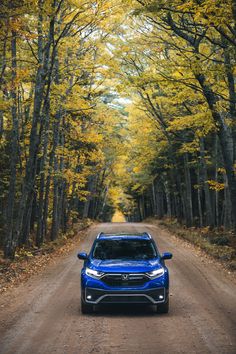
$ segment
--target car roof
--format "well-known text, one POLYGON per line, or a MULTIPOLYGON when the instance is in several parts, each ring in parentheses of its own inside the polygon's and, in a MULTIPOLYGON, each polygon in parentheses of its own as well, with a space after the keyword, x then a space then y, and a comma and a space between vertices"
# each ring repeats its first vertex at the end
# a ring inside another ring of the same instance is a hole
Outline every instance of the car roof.
POLYGON ((140 233, 106 233, 100 232, 102 233, 98 234, 97 239, 102 240, 149 240, 152 238, 151 235, 146 232, 140 233))

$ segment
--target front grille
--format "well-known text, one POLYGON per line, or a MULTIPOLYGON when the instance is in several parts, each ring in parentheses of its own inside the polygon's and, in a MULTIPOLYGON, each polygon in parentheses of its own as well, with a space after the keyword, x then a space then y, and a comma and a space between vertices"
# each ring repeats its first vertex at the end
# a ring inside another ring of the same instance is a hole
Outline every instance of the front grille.
POLYGON ((102 279, 103 282, 108 285, 114 287, 130 287, 135 286, 133 287, 145 285, 144 284, 150 279, 144 274, 107 274, 109 275, 105 275, 102 279))

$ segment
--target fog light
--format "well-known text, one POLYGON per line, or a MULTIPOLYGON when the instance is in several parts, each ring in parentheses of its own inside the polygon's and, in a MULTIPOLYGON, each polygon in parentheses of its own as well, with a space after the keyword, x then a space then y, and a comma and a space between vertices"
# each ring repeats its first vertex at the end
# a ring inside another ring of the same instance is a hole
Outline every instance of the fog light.
POLYGON ((92 298, 91 294, 90 296, 89 294, 87 297, 88 300, 91 300, 92 298))
POLYGON ((163 299, 165 297, 163 295, 159 295, 159 299, 163 299))

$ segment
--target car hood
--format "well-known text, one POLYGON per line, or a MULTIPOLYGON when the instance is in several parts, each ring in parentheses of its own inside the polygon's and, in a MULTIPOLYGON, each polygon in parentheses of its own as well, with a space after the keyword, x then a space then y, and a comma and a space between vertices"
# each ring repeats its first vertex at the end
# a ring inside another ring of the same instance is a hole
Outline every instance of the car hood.
POLYGON ((162 266, 160 263, 159 259, 145 260, 98 260, 94 259, 89 261, 87 265, 89 268, 103 272, 116 273, 116 272, 123 273, 128 273, 135 272, 133 273, 145 272, 149 272, 155 269, 161 268, 162 266))

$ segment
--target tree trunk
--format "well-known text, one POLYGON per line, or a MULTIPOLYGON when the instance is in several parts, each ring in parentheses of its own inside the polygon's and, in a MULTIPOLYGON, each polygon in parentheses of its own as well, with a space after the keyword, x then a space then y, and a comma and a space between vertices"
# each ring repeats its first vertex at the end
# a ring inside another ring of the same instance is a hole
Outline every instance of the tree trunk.
POLYGON ((87 199, 84 205, 83 215, 82 217, 84 218, 88 218, 89 216, 89 212, 92 198, 93 192, 94 194, 95 182, 95 177, 93 176, 89 176, 88 185, 87 189, 89 193, 89 196, 88 194, 87 199))
POLYGON ((53 186, 54 184, 53 191, 53 204, 52 219, 51 236, 51 240, 55 240, 58 236, 59 227, 58 212, 58 208, 59 190, 59 185, 57 173, 58 171, 58 163, 56 155, 54 158, 54 171, 55 175, 53 179, 53 186))
MULTIPOLYGON (((217 189, 215 191, 215 213, 216 225, 218 229, 220 225, 220 221, 219 204, 219 193, 217 189)), ((215 139, 215 174, 215 181, 218 182, 218 158, 219 160, 218 155, 218 138, 216 134, 215 139)))
POLYGON ((40 180, 39 191, 38 212, 37 224, 36 243, 36 247, 40 247, 44 240, 43 223, 44 220, 43 215, 44 202, 45 182, 45 169, 47 156, 48 146, 48 136, 50 108, 49 98, 45 103, 45 107, 43 117, 44 115, 44 126, 42 139, 43 143, 43 151, 42 156, 40 160, 40 180))
POLYGON ((199 226, 202 227, 203 227, 203 221, 202 204, 202 183, 200 175, 200 170, 199 166, 197 172, 198 184, 197 193, 198 205, 199 221, 199 226))
POLYGON ((224 228, 226 229, 230 229, 232 226, 232 221, 231 217, 232 213, 231 203, 229 191, 227 179, 227 176, 225 179, 224 202, 224 222, 223 220, 224 228))
POLYGON ((11 109, 12 119, 11 144, 11 149, 10 172, 10 179, 8 195, 6 211, 5 233, 5 237, 4 258, 14 258, 15 252, 17 245, 17 238, 14 232, 14 219, 15 197, 15 192, 17 172, 18 152, 18 129, 17 106, 17 99, 16 76, 17 65, 16 52, 16 32, 12 31, 11 49, 12 71, 11 73, 12 77, 12 84, 11 93, 12 105, 11 109))
POLYGON ((155 182, 155 178, 152 182, 152 192, 153 208, 153 215, 156 216, 157 216, 157 200, 156 193, 155 182))
MULTIPOLYGON (((35 183, 37 163, 37 158, 40 140, 40 134, 42 121, 41 110, 44 97, 44 91, 47 80, 50 76, 49 67, 50 55, 50 51, 54 36, 54 25, 55 17, 53 16, 50 22, 47 42, 43 46, 43 35, 42 31, 43 21, 42 0, 39 0, 38 34, 38 57, 39 63, 35 80, 34 101, 33 117, 30 135, 29 156, 26 165, 26 170, 19 207, 19 211, 14 234, 14 238, 18 240, 25 237, 22 235, 23 221, 25 216, 32 204, 31 199, 35 183)), ((49 92, 49 83, 46 91, 49 92)), ((53 66, 51 64, 51 71, 53 66)))
POLYGON ((207 226, 213 227, 214 225, 214 219, 212 210, 212 206, 208 181, 208 176, 206 163, 205 158, 205 148, 204 139, 200 138, 200 158, 201 164, 200 162, 201 170, 202 181, 204 191, 205 199, 205 204, 206 222, 207 226))
POLYGON ((195 76, 196 77, 201 87, 209 107, 212 113, 213 118, 218 126, 218 135, 221 147, 224 164, 226 171, 227 177, 232 210, 233 227, 236 231, 236 180, 234 162, 234 141, 231 128, 226 124, 225 117, 224 113, 220 113, 216 111, 215 106, 218 100, 218 99, 215 95, 210 87, 206 84, 204 75, 200 74, 195 76))
POLYGON ((168 180, 166 180, 165 182, 164 180, 164 185, 165 191, 166 201, 167 209, 166 213, 168 217, 172 217, 171 202, 171 198, 169 184, 168 180))
POLYGON ((186 152, 184 155, 184 166, 185 186, 185 194, 186 214, 186 223, 187 227, 189 227, 193 226, 193 217, 192 198, 192 188, 191 179, 188 161, 188 156, 186 152))
POLYGON ((164 193, 162 185, 163 184, 159 181, 157 181, 156 186, 156 195, 157 211, 156 209, 157 218, 159 219, 163 218, 164 214, 164 193))

